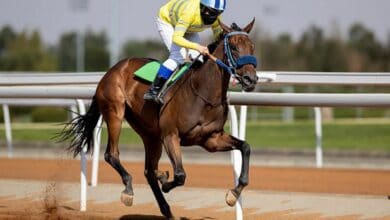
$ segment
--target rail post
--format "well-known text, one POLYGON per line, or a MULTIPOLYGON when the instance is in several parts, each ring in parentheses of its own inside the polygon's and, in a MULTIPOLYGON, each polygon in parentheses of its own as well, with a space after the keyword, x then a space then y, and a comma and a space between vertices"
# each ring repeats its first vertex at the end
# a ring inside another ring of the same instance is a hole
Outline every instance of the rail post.
POLYGON ((102 116, 100 116, 97 125, 94 130, 94 146, 93 159, 92 170, 91 185, 92 187, 96 187, 98 182, 98 178, 99 160, 100 150, 101 142, 101 138, 102 120, 102 116))
POLYGON ((6 141, 8 152, 8 158, 12 158, 13 157, 13 153, 12 136, 11 122, 10 118, 9 107, 7 104, 5 104, 1 107, 3 108, 3 113, 5 129, 6 141))
MULTIPOLYGON (((233 167, 234 178, 235 186, 239 185, 238 184, 238 180, 241 170, 241 163, 242 163, 240 151, 236 150, 232 150, 234 151, 231 151, 231 160, 233 167)), ((239 131, 237 113, 235 107, 231 105, 229 105, 230 119, 230 123, 231 131, 232 135, 238 138, 239 138, 239 131)), ((243 218, 243 213, 242 209, 241 196, 240 197, 236 203, 236 220, 242 220, 243 218)))
POLYGON ((314 107, 315 119, 315 125, 316 143, 316 164, 317 168, 322 168, 323 166, 323 159, 322 140, 322 118, 321 111, 320 107, 314 107))
MULTIPOLYGON (((80 177, 80 189, 81 187, 80 194, 80 211, 86 211, 87 205, 87 176, 86 178, 87 172, 87 160, 86 156, 87 148, 86 146, 83 146, 83 148, 81 152, 80 153, 81 168, 80 177)), ((85 106, 83 101, 80 99, 75 100, 77 101, 78 106, 80 115, 84 115, 86 112, 85 106)))

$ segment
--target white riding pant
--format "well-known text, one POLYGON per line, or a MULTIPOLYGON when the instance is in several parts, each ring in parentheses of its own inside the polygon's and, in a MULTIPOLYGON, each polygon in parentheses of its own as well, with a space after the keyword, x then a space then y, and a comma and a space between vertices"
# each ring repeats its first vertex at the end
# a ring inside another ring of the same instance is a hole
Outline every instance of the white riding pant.
MULTIPOLYGON (((174 31, 174 27, 170 24, 163 21, 157 17, 155 20, 156 26, 157 24, 158 31, 164 43, 168 49, 170 54, 168 59, 162 64, 166 67, 173 71, 177 68, 177 66, 184 63, 187 57, 190 58, 196 58, 200 53, 196 50, 184 48, 172 42, 173 35, 174 31)), ((183 36, 188 40, 196 43, 200 43, 201 39, 198 33, 187 33, 183 36)))

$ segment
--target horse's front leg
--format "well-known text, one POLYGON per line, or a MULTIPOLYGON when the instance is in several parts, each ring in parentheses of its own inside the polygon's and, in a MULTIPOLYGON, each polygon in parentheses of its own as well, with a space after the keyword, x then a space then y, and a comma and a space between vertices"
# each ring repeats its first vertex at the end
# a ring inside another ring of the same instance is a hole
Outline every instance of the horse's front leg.
POLYGON ((175 187, 184 185, 186 176, 182 163, 182 159, 180 145, 180 140, 177 134, 171 134, 166 136, 163 140, 165 149, 173 167, 174 172, 173 181, 167 181, 168 177, 168 174, 163 173, 157 174, 160 181, 162 185, 162 191, 166 193, 168 192, 175 187))
POLYGON ((249 162, 250 156, 250 145, 246 142, 238 139, 234 137, 223 132, 213 133, 206 141, 202 147, 211 152, 222 151, 230 151, 236 149, 240 151, 242 156, 242 161, 241 172, 239 178, 238 185, 233 189, 229 190, 226 196, 226 203, 230 206, 234 206, 242 191, 244 187, 248 185, 249 162))

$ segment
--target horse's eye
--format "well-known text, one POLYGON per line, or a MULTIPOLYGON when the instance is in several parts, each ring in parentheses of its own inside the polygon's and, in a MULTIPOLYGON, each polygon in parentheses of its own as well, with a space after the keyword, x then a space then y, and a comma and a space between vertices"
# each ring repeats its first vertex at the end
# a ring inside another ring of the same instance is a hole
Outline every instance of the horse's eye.
POLYGON ((236 46, 234 45, 230 45, 231 50, 236 51, 238 50, 236 46))

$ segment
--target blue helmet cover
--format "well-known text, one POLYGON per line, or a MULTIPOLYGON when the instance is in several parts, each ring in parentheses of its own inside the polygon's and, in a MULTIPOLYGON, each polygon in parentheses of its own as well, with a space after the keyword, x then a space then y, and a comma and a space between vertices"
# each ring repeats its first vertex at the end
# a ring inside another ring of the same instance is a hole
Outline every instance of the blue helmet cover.
POLYGON ((220 11, 224 11, 226 7, 226 0, 200 0, 200 3, 206 6, 220 11))

